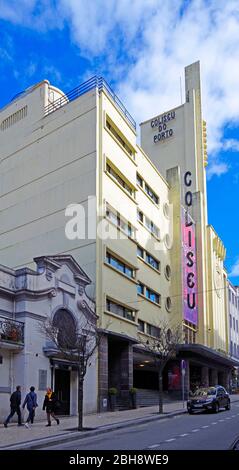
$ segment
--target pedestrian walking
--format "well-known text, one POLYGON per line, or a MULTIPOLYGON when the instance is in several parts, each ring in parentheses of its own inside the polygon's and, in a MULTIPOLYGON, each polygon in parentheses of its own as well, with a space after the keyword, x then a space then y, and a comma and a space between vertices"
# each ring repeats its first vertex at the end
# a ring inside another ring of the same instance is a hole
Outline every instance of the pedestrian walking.
POLYGON ((21 403, 21 386, 18 385, 16 388, 16 392, 15 390, 11 395, 10 400, 10 408, 11 410, 9 415, 6 419, 4 423, 4 427, 7 428, 8 424, 16 412, 18 416, 18 426, 21 426, 22 424, 22 420, 20 407, 21 403))
POLYGON ((29 423, 30 421, 32 425, 33 424, 35 415, 35 410, 38 405, 37 402, 37 395, 35 392, 35 387, 33 386, 30 387, 30 391, 26 396, 22 407, 24 410, 25 406, 26 406, 29 413, 25 424, 25 427, 29 428, 29 423))
POLYGON ((56 412, 58 402, 57 397, 55 392, 53 392, 51 388, 48 388, 45 397, 43 405, 43 410, 47 409, 46 410, 48 424, 45 426, 51 426, 51 416, 57 423, 58 426, 60 423, 59 419, 55 417, 55 410, 56 412))

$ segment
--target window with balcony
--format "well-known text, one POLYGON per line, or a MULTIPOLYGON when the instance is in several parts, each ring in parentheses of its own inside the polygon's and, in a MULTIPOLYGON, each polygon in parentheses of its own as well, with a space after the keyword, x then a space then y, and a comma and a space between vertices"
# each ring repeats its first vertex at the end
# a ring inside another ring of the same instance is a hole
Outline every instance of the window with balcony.
POLYGON ((157 205, 159 204, 159 198, 158 196, 149 185, 142 177, 142 176, 137 173, 137 185, 141 187, 146 194, 150 197, 153 202, 157 205))
POLYGON ((109 299, 107 299, 106 304, 107 311, 124 318, 133 321, 135 321, 135 312, 134 310, 124 306, 109 299))
POLYGON ((159 262, 151 255, 147 252, 146 253, 146 262, 151 265, 154 269, 159 270, 159 262))
POLYGON ((146 331, 148 335, 153 336, 157 338, 160 338, 161 330, 161 329, 155 326, 148 323, 146 325, 146 331))
POLYGON ((161 305, 161 298, 160 294, 159 294, 150 288, 139 282, 137 286, 137 293, 143 295, 144 295, 145 298, 159 305, 161 305))
POLYGON ((144 327, 145 323, 141 320, 138 320, 138 330, 142 332, 146 331, 144 330, 145 326, 144 327))
POLYGON ((114 225, 120 229, 129 237, 134 238, 135 236, 135 228, 131 225, 132 224, 122 217, 120 213, 113 208, 107 202, 106 205, 106 216, 114 225))
POLYGON ((111 253, 107 252, 106 255, 106 259, 107 263, 122 273, 131 278, 134 278, 135 276, 135 270, 128 265, 118 259, 113 255, 111 253))
POLYGON ((135 197, 135 192, 133 188, 119 175, 119 172, 118 174, 108 162, 106 165, 106 171, 112 176, 114 180, 118 182, 123 189, 130 195, 134 197, 135 197))
POLYGON ((127 139, 122 137, 120 131, 107 119, 106 122, 106 127, 128 154, 130 157, 135 158, 134 152, 130 145, 127 141, 127 139))
POLYGON ((144 295, 144 285, 142 283, 138 283, 137 288, 137 293, 140 294, 144 295))

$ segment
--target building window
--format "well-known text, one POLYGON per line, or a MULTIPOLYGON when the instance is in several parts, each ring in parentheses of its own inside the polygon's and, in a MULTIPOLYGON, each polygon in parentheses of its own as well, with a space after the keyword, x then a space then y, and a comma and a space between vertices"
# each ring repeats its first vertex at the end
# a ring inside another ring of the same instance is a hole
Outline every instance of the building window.
POLYGON ((119 183, 121 187, 127 191, 131 196, 135 197, 135 192, 123 178, 107 163, 106 168, 107 172, 119 183))
POLYGON ((154 224, 154 222, 149 219, 149 218, 145 216, 145 225, 152 234, 155 235, 158 239, 159 237, 159 231, 158 227, 154 224))
POLYGON ((137 246, 137 256, 143 258, 144 258, 144 252, 143 248, 142 248, 139 246, 137 246))
POLYGON ((47 370, 39 370, 39 375, 38 386, 38 390, 46 390, 47 386, 47 370))
POLYGON ((142 283, 138 283, 137 288, 137 293, 140 294, 144 295, 144 285, 142 283))
POLYGON ((141 176, 137 173, 137 182, 138 186, 140 186, 146 194, 150 197, 153 202, 157 205, 159 204, 159 198, 157 195, 141 176))
POLYGON ((165 305, 168 312, 170 312, 172 307, 172 302, 170 297, 167 297, 166 300, 165 305))
POLYGON ((118 259, 113 255, 107 251, 106 258, 107 263, 130 278, 134 278, 135 276, 135 270, 118 259))
POLYGON ((153 302, 159 304, 160 302, 160 298, 159 294, 158 294, 154 291, 147 287, 146 286, 145 293, 146 298, 147 298, 153 302))
POLYGON ((134 237, 135 235, 135 231, 131 224, 125 219, 121 216, 121 214, 114 209, 107 203, 106 206, 106 217, 116 226, 120 229, 129 237, 134 237))
POLYGON ((235 332, 235 318, 233 316, 233 328, 235 332))
POLYGON ((160 328, 157 327, 153 325, 147 323, 146 326, 146 331, 148 335, 153 336, 157 338, 160 338, 161 331, 160 328))
POLYGON ((238 320, 236 320, 236 331, 238 334, 238 320))
POLYGON ((148 185, 149 184, 145 183, 145 191, 148 195, 155 203, 156 204, 158 205, 159 201, 159 198, 158 197, 154 192, 148 185))
POLYGON ((230 344, 230 352, 232 356, 233 353, 233 343, 231 339, 230 344))
POLYGON ((137 210, 137 217, 138 221, 142 222, 143 224, 144 217, 143 216, 143 212, 139 210, 137 210))
POLYGON ((143 321, 139 320, 138 321, 138 330, 142 332, 144 332, 144 327, 145 323, 143 321))
POLYGON ((159 262, 151 255, 147 252, 146 253, 146 262, 151 265, 154 269, 159 270, 159 262))
POLYGON ((165 275, 168 281, 169 280, 171 279, 171 267, 168 265, 166 265, 165 270, 165 275))
POLYGON ((230 313, 229 317, 230 321, 230 328, 232 328, 232 317, 230 313))
POLYGON ((143 295, 148 299, 157 304, 160 305, 161 301, 161 297, 160 294, 157 293, 143 284, 142 283, 138 283, 137 289, 137 293, 143 295))
POLYGON ((143 180, 141 176, 137 173, 137 183, 142 189, 143 187, 143 180))
POLYGON ((106 303, 107 309, 107 311, 124 318, 133 321, 135 321, 135 311, 129 308, 115 302, 111 300, 107 299, 106 303))
POLYGON ((129 145, 124 138, 120 136, 120 131, 117 131, 115 127, 107 120, 106 122, 106 126, 120 144, 121 145, 122 145, 125 150, 131 157, 135 158, 134 152, 133 151, 130 147, 130 143, 129 145))

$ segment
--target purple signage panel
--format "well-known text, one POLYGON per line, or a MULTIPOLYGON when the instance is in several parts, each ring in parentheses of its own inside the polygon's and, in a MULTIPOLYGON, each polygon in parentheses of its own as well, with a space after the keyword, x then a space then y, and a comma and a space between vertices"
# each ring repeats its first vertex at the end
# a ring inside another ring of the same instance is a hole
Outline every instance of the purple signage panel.
POLYGON ((190 216, 186 210, 182 207, 182 257, 183 279, 183 305, 184 319, 193 324, 197 326, 198 324, 198 294, 197 271, 196 248, 196 243, 195 224, 190 216))

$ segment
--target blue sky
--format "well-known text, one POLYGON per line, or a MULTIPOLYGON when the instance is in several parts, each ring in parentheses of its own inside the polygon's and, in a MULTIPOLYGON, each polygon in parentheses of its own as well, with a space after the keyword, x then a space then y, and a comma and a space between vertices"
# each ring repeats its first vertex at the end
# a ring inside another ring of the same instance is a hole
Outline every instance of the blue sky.
POLYGON ((237 0, 169 0, 162 2, 158 0, 96 0, 90 3, 83 0, 0 0, 0 107, 4 106, 16 93, 45 78, 65 91, 70 90, 89 77, 95 74, 103 75, 118 94, 137 123, 170 108, 180 104, 180 76, 183 84, 184 66, 197 60, 201 60, 202 90, 204 118, 207 122, 209 159, 208 176, 208 191, 209 221, 215 228, 227 248, 226 266, 234 283, 239 284, 239 222, 238 211, 239 189, 239 4, 237 0))

